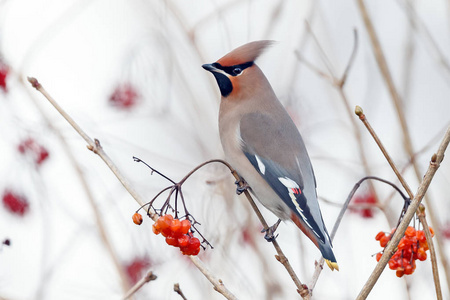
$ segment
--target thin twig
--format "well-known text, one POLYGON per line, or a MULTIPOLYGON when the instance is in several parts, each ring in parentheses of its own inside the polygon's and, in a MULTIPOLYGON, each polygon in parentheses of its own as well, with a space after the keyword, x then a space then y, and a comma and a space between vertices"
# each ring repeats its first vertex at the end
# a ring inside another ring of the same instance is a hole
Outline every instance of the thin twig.
POLYGON ((174 284, 174 290, 177 294, 181 296, 183 300, 187 300, 187 299, 184 295, 180 287, 179 283, 175 283, 177 284, 174 284))
MULTIPOLYGON (((29 76, 28 80, 32 85, 35 88, 48 100, 69 123, 88 144, 87 148, 101 157, 132 197, 137 201, 140 206, 143 206, 145 201, 143 199, 134 189, 128 181, 122 174, 114 163, 104 151, 98 140, 92 140, 81 128, 58 104, 47 92, 38 81, 38 80, 29 76)), ((222 281, 218 279, 208 270, 200 259, 196 256, 188 256, 194 264, 213 285, 215 290, 222 294, 226 299, 237 299, 224 285, 222 281)), ((158 216, 157 216, 153 209, 149 209, 150 216, 155 222, 158 216)))
POLYGON ((433 178, 443 159, 445 151, 447 148, 450 141, 450 128, 449 126, 436 154, 433 155, 428 169, 411 203, 409 208, 405 214, 402 221, 397 228, 397 229, 384 251, 382 256, 357 298, 357 300, 366 299, 375 284, 386 266, 389 260, 395 252, 397 246, 404 234, 408 226, 424 196, 433 178))
POLYGON ((355 111, 355 113, 363 123, 375 141, 385 157, 394 172, 410 198, 413 198, 414 196, 409 186, 401 174, 384 146, 371 126, 364 113, 363 114, 363 110, 360 106, 356 106, 355 111))
MULTIPOLYGON (((412 192, 409 186, 399 171, 385 148, 370 124, 363 112, 362 108, 356 105, 355 112, 366 127, 374 139, 380 149, 393 170, 397 177, 408 194, 410 198, 414 197, 412 192)), ((431 238, 431 234, 426 235, 428 245, 429 245, 431 256, 431 260, 435 262, 432 263, 434 279, 436 290, 439 299, 442 295, 437 266, 435 253, 433 240, 431 238)), ((421 218, 426 222, 425 218, 425 214, 418 211, 421 218)))
POLYGON ((150 270, 146 275, 137 282, 126 294, 123 299, 127 299, 134 295, 135 293, 147 283, 149 282, 157 279, 157 277, 158 276, 154 275, 150 270))
MULTIPOLYGON (((297 287, 297 290, 303 299, 310 299, 310 292, 306 286, 301 283, 292 267, 289 262, 287 258, 284 254, 276 239, 271 242, 275 248, 277 252, 276 258, 286 269, 297 287)), ((263 226, 264 230, 268 230, 269 227, 256 204, 252 198, 248 190, 244 190, 244 193, 250 204, 257 215, 260 221, 263 226)), ((243 186, 243 182, 242 182, 240 177, 235 170, 231 169, 233 175, 239 183, 243 186)))
MULTIPOLYGON (((409 201, 409 198, 405 196, 401 190, 394 184, 388 181, 378 177, 372 176, 367 176, 358 181, 354 186, 343 205, 330 234, 331 241, 333 241, 341 222, 350 202, 357 190, 365 180, 374 180, 382 182, 391 186, 400 194, 404 201, 409 201)), ((315 270, 309 287, 312 292, 323 268, 324 260, 322 256, 318 263, 317 261, 315 270)))
MULTIPOLYGON (((301 283, 292 267, 289 262, 287 258, 284 254, 281 248, 276 240, 273 240, 272 243, 276 250, 278 255, 276 257, 277 260, 281 262, 286 269, 297 287, 299 294, 305 299, 309 299, 310 295, 307 287, 306 287, 301 283)), ((241 179, 237 172, 225 161, 218 159, 214 159, 203 163, 195 168, 184 177, 178 184, 182 184, 186 180, 195 172, 199 169, 207 164, 216 162, 225 165, 230 171, 242 188, 244 184, 241 179)), ((244 190, 244 193, 263 226, 264 230, 267 230, 269 227, 256 204, 248 191, 249 190, 244 190)))
MULTIPOLYGON (((436 295, 436 296, 438 300, 442 300, 442 292, 441 287, 439 283, 440 282, 437 264, 436 253, 433 243, 428 243, 428 245, 430 253, 430 260, 431 260, 433 276, 435 285, 436 295)), ((423 230, 425 234, 427 241, 431 241, 432 239, 431 233, 425 216, 425 206, 422 204, 420 204, 418 217, 420 221, 423 226, 423 230)))
MULTIPOLYGON (((401 126, 404 139, 403 145, 407 154, 408 154, 411 159, 415 174, 418 182, 422 182, 422 174, 417 163, 414 159, 414 153, 411 136, 409 132, 404 109, 403 102, 396 88, 392 77, 384 54, 379 40, 373 24, 364 2, 364 0, 357 0, 358 6, 371 42, 375 58, 385 83, 391 96, 392 101, 396 110, 398 119, 401 126)), ((450 272, 446 254, 441 242, 441 234, 438 229, 435 234, 436 236, 436 245, 437 245, 447 281, 447 285, 450 290, 450 272)), ((432 224, 437 228, 441 228, 441 225, 431 201, 425 197, 425 202, 428 207, 428 215, 432 224)))
MULTIPOLYGON (((58 129, 51 123, 50 119, 38 103, 37 99, 30 93, 31 98, 36 107, 39 111, 50 129, 54 132, 66 154, 69 161, 75 171, 75 173, 79 180, 88 200, 93 212, 95 223, 96 223, 100 238, 104 245, 120 277, 123 291, 125 292, 129 287, 126 275, 123 267, 121 264, 117 254, 107 234, 100 210, 94 198, 94 194, 83 173, 82 169, 76 159, 66 140, 58 129)), ((21 82, 25 87, 25 82, 21 76, 21 82)))

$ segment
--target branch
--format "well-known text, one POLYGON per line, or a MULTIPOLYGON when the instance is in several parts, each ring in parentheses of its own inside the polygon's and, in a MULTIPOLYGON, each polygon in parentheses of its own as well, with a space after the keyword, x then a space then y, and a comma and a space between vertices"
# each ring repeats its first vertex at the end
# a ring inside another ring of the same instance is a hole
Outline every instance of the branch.
MULTIPOLYGON (((396 185, 388 181, 378 177, 372 176, 368 176, 363 178, 356 183, 354 187, 349 194, 345 202, 342 206, 341 210, 338 216, 331 232, 330 237, 331 241, 333 241, 341 222, 350 202, 357 190, 365 180, 376 180, 384 183, 389 185, 395 189, 399 193, 403 199, 405 201, 409 200, 396 185)), ((324 260, 322 256, 319 261, 316 265, 316 268, 309 287, 312 292, 323 268, 324 260)), ((371 205, 372 207, 375 205, 371 205)))
POLYGON ((147 283, 149 282, 157 279, 157 276, 155 275, 150 271, 129 290, 126 294, 123 299, 127 299, 134 295, 139 289, 147 283))
MULTIPOLYGON (((403 102, 396 88, 392 77, 384 54, 376 32, 363 0, 356 0, 372 45, 374 55, 384 81, 391 96, 392 101, 396 110, 398 119, 400 123, 404 138, 404 149, 411 159, 418 182, 422 180, 422 174, 416 161, 414 159, 414 154, 412 142, 403 108, 403 102)), ((439 230, 436 230, 436 242, 442 262, 448 287, 450 288, 450 272, 445 252, 441 243, 441 234, 439 230)), ((428 214, 432 224, 437 228, 441 228, 440 222, 432 204, 427 198, 425 201, 428 205, 428 214)))
MULTIPOLYGON (((428 243, 429 248, 430 252, 430 258, 432 266, 433 276, 435 285, 436 295, 438 300, 442 300, 442 292, 441 287, 439 283, 440 282, 437 264, 436 253, 433 243, 428 243)), ((419 208, 420 214, 419 212, 418 217, 420 221, 423 226, 424 231, 427 241, 431 241, 432 237, 427 221, 425 217, 425 206, 422 205, 424 204, 420 204, 419 208)))
MULTIPOLYGON (((405 189, 409 196, 409 198, 414 198, 413 194, 410 188, 401 174, 398 170, 390 156, 373 129, 370 124, 363 112, 362 108, 356 105, 355 111, 356 115, 358 115, 360 119, 364 124, 372 136, 387 160, 397 177, 405 189)), ((424 212, 425 208, 423 206, 423 211, 419 210, 417 211, 420 219, 424 221, 424 227, 428 244, 430 249, 431 259, 435 263, 432 263, 434 279, 435 286, 438 299, 442 298, 442 295, 436 261, 436 255, 433 242, 430 234, 426 234, 430 232, 429 231, 424 212)))
POLYGON ((356 300, 366 299, 375 284, 380 276, 389 260, 394 253, 397 246, 403 236, 405 231, 419 206, 433 178, 443 159, 445 151, 450 141, 450 128, 449 126, 436 154, 433 155, 428 169, 420 185, 416 194, 413 199, 409 208, 405 214, 402 221, 399 225, 391 240, 385 249, 383 254, 379 262, 376 266, 374 270, 358 296, 356 300))
POLYGON ((174 290, 183 300, 187 300, 187 299, 184 295, 180 287, 179 283, 175 283, 177 284, 174 284, 174 290))
MULTIPOLYGON (((135 199, 141 207, 145 202, 141 196, 137 193, 128 181, 122 174, 114 163, 104 151, 97 139, 94 140, 89 137, 81 128, 59 105, 47 92, 38 81, 37 79, 28 76, 28 80, 36 90, 38 90, 58 111, 69 123, 88 144, 87 148, 102 158, 102 159, 107 165, 134 199, 135 199)), ((196 266, 213 285, 215 290, 222 294, 226 299, 237 299, 223 284, 221 280, 216 278, 204 265, 198 257, 194 256, 188 256, 196 266)), ((156 222, 157 216, 153 210, 149 210, 150 217, 156 222)))
POLYGON ((406 182, 401 174, 384 146, 371 126, 364 113, 363 114, 363 110, 360 106, 356 106, 355 111, 355 113, 363 123, 375 141, 385 157, 394 172, 404 188, 408 194, 410 198, 413 198, 414 196, 409 186, 406 182))

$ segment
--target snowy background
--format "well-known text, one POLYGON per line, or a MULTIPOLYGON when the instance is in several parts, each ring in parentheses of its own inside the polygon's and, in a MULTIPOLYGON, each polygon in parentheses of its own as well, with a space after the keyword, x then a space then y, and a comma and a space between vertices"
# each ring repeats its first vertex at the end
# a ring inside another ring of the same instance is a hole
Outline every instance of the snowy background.
MULTIPOLYGON (((151 231, 152 221, 146 217, 140 227, 132 223, 131 216, 139 207, 102 161, 86 148, 86 144, 46 100, 25 81, 27 76, 34 76, 90 137, 99 139, 105 150, 139 193, 148 201, 170 183, 131 159, 136 156, 176 181, 205 160, 223 157, 217 127, 219 92, 213 76, 201 68, 201 64, 213 62, 235 48, 252 40, 269 39, 278 41, 257 61, 301 131, 315 169, 322 211, 327 227, 331 230, 342 204, 355 183, 365 175, 374 175, 398 183, 397 179, 363 125, 353 113, 355 105, 360 105, 414 192, 419 183, 404 145, 404 136, 392 98, 381 75, 356 1, 257 1, 253 0, 141 1, 49 1, 2 0, 0 4, 0 187, 0 241, 11 241, 0 249, 0 299, 121 299, 130 285, 150 270, 159 277, 135 293, 135 299, 182 299, 172 289, 177 282, 188 299, 223 299, 189 260, 151 231), (334 86, 330 76, 341 77, 348 63, 355 43, 354 29, 359 39, 356 55, 342 91, 334 86), (112 249, 111 253, 101 238, 102 226, 112 249), (94 208, 100 213, 100 226, 95 217, 94 208), (119 274, 119 268, 125 275, 125 284, 119 274)), ((450 5, 448 1, 379 0, 365 2, 381 43, 395 85, 402 100, 401 111, 406 119, 418 169, 423 175, 450 121, 450 5)), ((262 227, 243 196, 235 196, 234 178, 220 165, 210 165, 195 174, 183 187, 188 208, 201 224, 199 229, 215 248, 200 252, 199 258, 240 299, 293 299, 297 297, 295 286, 282 266, 274 258, 275 251, 259 232, 262 227)), ((403 200, 385 185, 374 183, 373 188, 365 183, 357 195, 366 208, 347 213, 335 238, 334 246, 341 272, 324 269, 314 290, 314 299, 354 299, 377 263, 374 256, 381 248, 374 238, 379 231, 390 231, 400 213, 403 200), (367 208, 374 190, 383 209, 367 208)), ((430 262, 417 262, 415 274, 400 279, 387 268, 368 298, 433 299, 435 295, 430 262)), ((450 160, 445 159, 431 185, 425 205, 436 214, 433 228, 440 233, 442 254, 450 257, 450 160)), ((290 223, 280 225, 278 240, 302 282, 309 285, 320 252, 290 223)), ((444 298, 449 299, 449 288, 443 266, 438 262, 444 298)), ((270 225, 277 220, 269 211, 262 210, 270 225)), ((154 206, 161 207, 163 196, 154 206)))

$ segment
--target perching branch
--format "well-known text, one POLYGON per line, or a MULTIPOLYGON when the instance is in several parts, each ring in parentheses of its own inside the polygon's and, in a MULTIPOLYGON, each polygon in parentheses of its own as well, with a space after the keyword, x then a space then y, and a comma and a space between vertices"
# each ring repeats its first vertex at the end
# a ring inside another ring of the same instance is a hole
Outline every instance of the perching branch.
MULTIPOLYGON (((407 121, 404 112, 404 104, 396 88, 391 74, 380 42, 369 14, 365 5, 364 0, 356 0, 365 26, 371 42, 374 55, 383 79, 386 85, 395 108, 402 131, 404 139, 403 145, 406 152, 411 159, 415 174, 417 178, 418 182, 422 181, 422 174, 417 163, 413 158, 415 157, 412 142, 411 136, 409 132, 407 121)), ((440 257, 442 262, 448 287, 450 288, 450 271, 445 252, 441 243, 441 234, 438 229, 436 232, 436 244, 439 250, 440 257)), ((428 199, 424 199, 428 206, 428 215, 432 224, 437 228, 442 227, 432 204, 428 199)))
POLYGON ((419 206, 433 178, 443 159, 445 151, 447 148, 450 141, 450 128, 449 126, 436 154, 432 156, 429 167, 411 203, 409 208, 405 214, 402 221, 399 225, 391 240, 385 249, 382 256, 371 275, 358 296, 357 300, 366 299, 375 284, 386 266, 389 260, 394 253, 397 246, 403 236, 405 231, 419 206))
MULTIPOLYGON (((105 152, 101 146, 99 141, 91 139, 81 128, 59 105, 42 86, 36 78, 29 77, 28 80, 36 90, 38 90, 58 111, 69 123, 88 144, 88 149, 100 156, 119 180, 121 183, 134 199, 142 206, 145 202, 141 196, 137 193, 128 181, 122 174, 117 167, 105 152)), ((222 294, 226 299, 237 299, 224 285, 222 281, 214 276, 210 270, 208 270, 201 260, 195 256, 188 256, 194 264, 213 285, 215 290, 222 294)), ((155 222, 157 217, 153 210, 150 215, 155 222)))
MULTIPOLYGON (((409 198, 405 195, 403 193, 396 185, 388 181, 378 177, 372 176, 367 176, 358 181, 354 186, 343 205, 330 234, 331 241, 333 241, 342 220, 351 200, 356 192, 364 181, 369 180, 374 180, 382 182, 389 185, 393 188, 400 194, 404 201, 409 203, 409 198)), ((314 288, 320 274, 323 268, 324 260, 322 256, 317 264, 309 287, 312 293, 314 288)))
MULTIPOLYGON (((414 197, 412 192, 409 186, 401 174, 398 170, 390 156, 367 119, 363 112, 362 107, 356 106, 355 110, 355 114, 359 116, 360 119, 366 127, 374 139, 380 149, 393 170, 399 180, 408 194, 410 198, 414 197)), ((442 298, 442 295, 438 271, 436 260, 436 254, 433 241, 429 232, 428 226, 426 221, 424 212, 418 211, 420 217, 425 223, 424 227, 428 245, 430 250, 430 254, 432 263, 434 280, 438 300, 442 298)))

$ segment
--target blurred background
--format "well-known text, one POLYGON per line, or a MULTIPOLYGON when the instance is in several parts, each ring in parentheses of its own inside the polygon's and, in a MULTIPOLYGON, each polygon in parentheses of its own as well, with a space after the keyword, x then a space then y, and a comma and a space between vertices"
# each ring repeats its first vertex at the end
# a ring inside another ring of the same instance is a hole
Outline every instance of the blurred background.
MULTIPOLYGON (((139 207, 99 157, 86 149, 86 143, 42 96, 25 79, 34 76, 90 137, 99 139, 104 149, 137 191, 148 201, 171 183, 131 159, 135 155, 176 182, 205 160, 223 157, 218 134, 217 117, 220 94, 213 76, 201 68, 201 64, 214 62, 233 49, 250 41, 268 39, 278 41, 256 61, 301 131, 314 166, 323 217, 330 232, 343 203, 355 183, 364 176, 375 175, 401 186, 369 134, 352 111, 359 104, 414 192, 450 122, 450 2, 441 0, 366 1, 366 7, 382 48, 396 93, 389 90, 374 55, 374 50, 357 1, 339 1, 199 0, 195 1, 115 0, 42 1, 4 0, 0 2, 0 209, 0 299, 122 299, 127 289, 151 270, 158 278, 135 293, 134 299, 181 299, 172 286, 178 282, 187 299, 223 299, 187 257, 152 233, 152 221, 145 216, 142 226, 134 225, 130 217, 139 207), (337 84, 344 72, 347 76, 344 86, 337 84)), ((273 247, 264 240, 260 225, 244 196, 236 196, 234 179, 224 167, 212 164, 198 171, 182 186, 188 210, 200 223, 199 230, 215 248, 200 251, 199 258, 240 299, 298 299, 295 286, 280 263, 275 260, 273 247)), ((341 272, 324 269, 314 290, 314 299, 354 299, 376 265, 375 254, 382 250, 374 236, 380 231, 390 231, 397 223, 403 203, 402 198, 386 185, 374 182, 360 186, 333 242, 341 272)), ((442 257, 450 257, 450 161, 445 159, 431 184, 425 203, 428 221, 435 230, 439 269, 444 298, 449 298, 449 266, 442 265, 442 257)), ((413 275, 397 278, 395 272, 387 268, 368 298, 433 299, 435 295, 430 262, 419 262, 413 275)), ((309 285, 320 252, 292 223, 283 223, 278 230, 278 241, 302 282, 309 285)), ((261 209, 270 224, 276 221, 275 215, 261 209)), ((159 209, 167 197, 165 193, 153 205, 159 209)))

